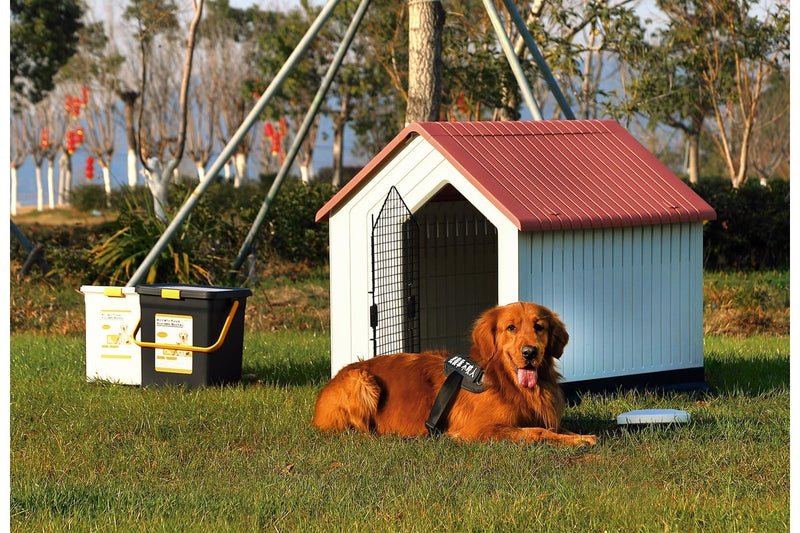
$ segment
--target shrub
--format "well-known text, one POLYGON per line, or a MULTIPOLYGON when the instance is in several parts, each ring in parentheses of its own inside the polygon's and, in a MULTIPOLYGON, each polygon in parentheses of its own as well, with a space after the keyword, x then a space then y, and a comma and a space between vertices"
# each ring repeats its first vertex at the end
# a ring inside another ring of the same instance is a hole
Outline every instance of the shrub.
MULTIPOLYGON (((249 182, 236 189, 229 183, 218 181, 212 183, 147 273, 145 282, 178 282, 222 285, 241 280, 243 273, 230 270, 241 248, 268 191, 268 184, 249 182)), ((285 182, 270 208, 264 223, 257 234, 258 248, 257 256, 262 259, 272 254, 286 260, 322 264, 327 260, 328 225, 314 223, 315 213, 332 194, 332 188, 325 184, 305 185, 291 177, 285 182)), ((112 235, 91 250, 90 259, 99 271, 98 282, 118 284, 128 281, 168 226, 152 216, 152 200, 146 195, 127 193, 125 202, 119 202, 119 217, 112 235)), ((196 183, 185 181, 171 185, 169 216, 173 217, 189 195, 193 193, 196 183)))
MULTIPOLYGON (((44 225, 36 224, 20 226, 21 231, 32 244, 41 243, 44 247, 44 257, 51 269, 46 273, 48 278, 60 277, 64 279, 74 279, 81 283, 87 283, 96 278, 98 272, 90 257, 90 248, 109 236, 114 229, 113 223, 103 223, 91 226, 67 225, 44 225)), ((29 254, 17 239, 10 239, 10 261, 22 266, 29 254)), ((37 275, 38 269, 30 271, 37 275)))
MULTIPOLYGON (((214 284, 227 284, 235 247, 242 239, 242 226, 236 201, 220 204, 223 198, 232 196, 233 187, 226 184, 213 184, 211 196, 198 203, 150 268, 143 282, 168 282, 214 284)), ((152 200, 148 195, 128 194, 120 205, 115 233, 102 243, 92 249, 92 259, 101 269, 100 281, 118 284, 128 281, 166 229, 169 224, 158 220, 153 215, 152 200)), ((172 208, 168 209, 168 215, 173 217, 183 203, 188 188, 193 190, 192 184, 180 183, 171 186, 170 192, 172 208)))
POLYGON ((268 233, 265 240, 269 247, 283 258, 298 261, 307 261, 318 265, 328 259, 328 223, 320 224, 314 221, 316 213, 333 194, 333 189, 330 184, 317 182, 310 184, 305 184, 295 179, 284 182, 266 217, 268 233))
POLYGON ((69 203, 76 209, 85 213, 94 210, 102 210, 106 209, 106 196, 103 187, 97 185, 87 184, 79 185, 71 189, 68 196, 69 203))
POLYGON ((717 219, 704 224, 704 267, 710 269, 734 269, 738 270, 785 269, 789 264, 789 183, 782 180, 772 180, 766 187, 752 181, 735 190, 724 180, 709 180, 693 186, 694 190, 716 210, 717 219))

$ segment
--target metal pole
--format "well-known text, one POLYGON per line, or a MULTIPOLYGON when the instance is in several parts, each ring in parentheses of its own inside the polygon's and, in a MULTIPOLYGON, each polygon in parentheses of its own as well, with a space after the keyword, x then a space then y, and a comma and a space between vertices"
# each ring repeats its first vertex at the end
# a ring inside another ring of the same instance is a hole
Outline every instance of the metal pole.
POLYGON ((534 120, 542 120, 541 112, 533 96, 531 88, 523 72, 518 58, 514 52, 513 47, 503 27, 496 9, 492 0, 483 0, 487 13, 491 20, 493 27, 522 93, 523 98, 532 114, 534 120))
POLYGON ((544 58, 540 52, 532 36, 528 30, 522 18, 511 0, 502 0, 521 35, 540 71, 563 113, 567 119, 575 119, 573 112, 544 58))
POLYGON ((138 284, 153 264, 163 249, 171 240, 179 227, 183 223, 206 190, 233 153, 249 129, 288 76, 291 71, 310 45, 312 41, 330 16, 340 0, 329 0, 277 74, 260 98, 208 170, 204 179, 200 182, 175 216, 157 242, 145 258, 126 285, 130 287, 138 284))
POLYGON ((338 49, 336 54, 324 77, 312 103, 296 135, 284 161, 264 201, 232 267, 233 272, 238 271, 250 251, 258 231, 263 223, 270 206, 289 171, 304 139, 347 52, 359 25, 365 14, 371 0, 361 0, 357 10, 338 49))

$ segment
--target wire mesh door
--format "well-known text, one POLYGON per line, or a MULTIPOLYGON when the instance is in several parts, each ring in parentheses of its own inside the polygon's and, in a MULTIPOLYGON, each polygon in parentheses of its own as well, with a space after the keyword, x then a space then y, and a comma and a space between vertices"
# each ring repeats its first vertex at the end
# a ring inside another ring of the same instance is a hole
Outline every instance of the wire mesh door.
POLYGON ((403 352, 418 352, 420 345, 419 282, 420 261, 419 256, 419 227, 414 217, 403 201, 396 188, 392 186, 378 216, 373 222, 371 239, 372 273, 372 304, 370 310, 370 320, 374 356, 403 352))

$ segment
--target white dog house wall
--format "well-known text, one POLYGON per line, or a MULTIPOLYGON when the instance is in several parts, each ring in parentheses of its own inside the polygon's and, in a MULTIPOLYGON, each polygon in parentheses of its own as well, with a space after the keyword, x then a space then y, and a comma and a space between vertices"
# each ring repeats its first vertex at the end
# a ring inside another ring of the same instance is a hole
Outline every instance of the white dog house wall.
POLYGON ((635 386, 703 383, 702 304, 702 223, 717 216, 711 208, 616 122, 603 120, 472 122, 412 123, 402 131, 317 213, 316 221, 330 221, 331 374, 353 361, 394 352, 446 349, 453 353, 468 353, 472 323, 484 309, 520 300, 541 303, 559 314, 566 324, 571 338, 560 363, 566 389, 579 390, 635 386))

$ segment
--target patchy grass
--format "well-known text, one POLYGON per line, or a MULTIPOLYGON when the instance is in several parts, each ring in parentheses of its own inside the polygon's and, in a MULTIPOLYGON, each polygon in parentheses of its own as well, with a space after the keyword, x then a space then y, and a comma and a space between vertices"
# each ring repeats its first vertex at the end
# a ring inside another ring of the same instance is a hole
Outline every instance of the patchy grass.
POLYGON ((556 530, 783 531, 789 526, 789 346, 788 337, 756 337, 745 340, 722 337, 706 338, 708 393, 626 393, 587 396, 566 412, 565 427, 599 435, 597 447, 577 449, 505 443, 465 444, 446 439, 375 438, 355 433, 323 435, 309 425, 316 395, 329 372, 329 336, 312 330, 275 330, 245 335, 244 372, 249 377, 242 385, 189 391, 177 387, 143 388, 84 382, 84 343, 82 336, 13 335, 11 342, 10 509, 12 530, 237 531, 556 530), (693 417, 688 425, 623 429, 614 424, 616 414, 633 408, 685 408, 693 417))
POLYGON ((730 273, 708 272, 704 273, 704 333, 715 335, 731 335, 740 337, 757 334, 776 335, 788 335, 790 318, 789 293, 790 280, 788 270, 779 272, 766 272, 730 273))
MULTIPOLYGON (((789 335, 789 272, 716 273, 706 272, 704 278, 704 333, 708 335, 725 335, 741 337, 749 335, 789 335)), ((259 281, 253 288, 253 297, 248 300, 246 324, 250 331, 271 331, 288 328, 326 331, 329 327, 329 283, 327 266, 313 266, 270 259, 263 266, 259 274, 259 281)), ((44 333, 78 333, 84 330, 84 308, 83 297, 78 291, 81 283, 74 279, 45 279, 35 271, 31 277, 23 279, 11 276, 11 332, 36 331, 44 333)), ((12 262, 12 273, 18 271, 20 265, 12 262)))
POLYGON ((275 261, 270 261, 260 276, 261 281, 253 289, 253 295, 248 302, 246 323, 250 331, 274 331, 280 329, 314 330, 327 333, 330 324, 329 297, 329 276, 327 267, 312 267, 308 265, 275 261))

